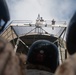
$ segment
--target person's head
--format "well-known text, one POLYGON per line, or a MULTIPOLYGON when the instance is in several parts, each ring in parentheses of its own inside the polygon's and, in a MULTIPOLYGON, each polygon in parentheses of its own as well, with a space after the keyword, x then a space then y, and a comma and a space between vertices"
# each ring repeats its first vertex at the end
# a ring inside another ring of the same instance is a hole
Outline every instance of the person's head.
POLYGON ((30 48, 29 52, 28 50, 27 61, 28 65, 29 63, 34 65, 38 65, 45 66, 47 68, 51 69, 52 72, 54 72, 59 64, 59 58, 58 49, 54 44, 49 41, 45 40, 39 40, 35 42, 34 42, 30 48))
POLYGON ((69 53, 71 55, 75 53, 76 53, 76 13, 75 13, 70 21, 67 32, 66 39, 66 46, 69 53))
POLYGON ((41 17, 41 19, 42 21, 43 17, 41 17))

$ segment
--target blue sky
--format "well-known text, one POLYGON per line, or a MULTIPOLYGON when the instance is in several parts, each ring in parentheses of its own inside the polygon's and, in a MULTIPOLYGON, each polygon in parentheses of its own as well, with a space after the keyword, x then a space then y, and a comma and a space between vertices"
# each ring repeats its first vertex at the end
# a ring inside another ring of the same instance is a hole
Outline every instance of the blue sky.
POLYGON ((72 16, 76 9, 76 3, 75 5, 76 1, 76 0, 6 0, 8 4, 9 10, 10 10, 11 20, 13 19, 16 20, 14 19, 21 20, 35 20, 37 16, 37 14, 42 14, 40 15, 44 17, 44 19, 48 19, 49 20, 53 19, 53 18, 57 20, 62 21, 64 20, 68 22, 72 16))

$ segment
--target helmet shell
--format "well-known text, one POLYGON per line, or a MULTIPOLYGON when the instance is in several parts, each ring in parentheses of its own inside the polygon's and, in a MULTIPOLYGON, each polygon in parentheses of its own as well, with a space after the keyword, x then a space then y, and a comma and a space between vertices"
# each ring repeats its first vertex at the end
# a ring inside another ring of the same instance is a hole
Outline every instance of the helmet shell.
POLYGON ((5 0, 0 0, 0 19, 2 19, 7 22, 8 20, 9 22, 10 18, 8 7, 7 4, 5 0))
POLYGON ((70 22, 67 30, 66 41, 66 46, 69 53, 71 55, 75 53, 76 53, 76 13, 75 13, 72 18, 70 22))
POLYGON ((34 42, 30 48, 29 52, 28 53, 27 62, 35 65, 41 65, 49 68, 54 71, 55 71, 57 67, 59 64, 59 59, 58 48, 55 46, 57 45, 55 45, 49 41, 45 40, 39 40, 35 42, 34 42))
POLYGON ((0 33, 3 31, 7 24, 7 23, 10 19, 9 11, 8 8, 7 4, 5 0, 0 0, 0 33))

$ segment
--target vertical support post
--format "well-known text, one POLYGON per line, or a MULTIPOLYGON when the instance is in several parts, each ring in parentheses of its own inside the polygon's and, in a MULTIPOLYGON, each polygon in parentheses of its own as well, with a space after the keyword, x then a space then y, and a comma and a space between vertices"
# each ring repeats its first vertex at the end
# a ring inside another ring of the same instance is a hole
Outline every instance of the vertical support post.
POLYGON ((14 35, 12 28, 11 26, 11 32, 13 40, 13 46, 15 47, 14 35))

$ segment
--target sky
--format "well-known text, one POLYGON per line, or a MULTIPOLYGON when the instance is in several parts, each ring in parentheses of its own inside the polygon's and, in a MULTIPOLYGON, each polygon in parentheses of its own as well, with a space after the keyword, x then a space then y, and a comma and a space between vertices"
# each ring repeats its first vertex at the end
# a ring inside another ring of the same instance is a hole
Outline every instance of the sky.
POLYGON ((35 20, 36 19, 38 14, 40 14, 44 19, 48 20, 52 20, 54 17, 55 20, 62 21, 67 21, 68 22, 74 13, 76 9, 76 3, 75 5, 76 1, 76 0, 6 0, 6 1, 8 5, 9 10, 11 18, 11 20, 35 20))

